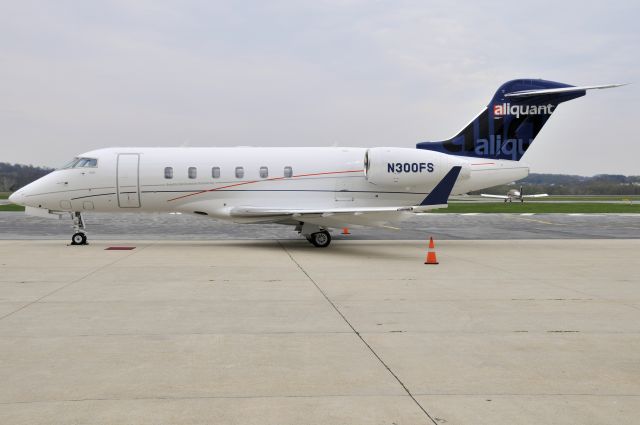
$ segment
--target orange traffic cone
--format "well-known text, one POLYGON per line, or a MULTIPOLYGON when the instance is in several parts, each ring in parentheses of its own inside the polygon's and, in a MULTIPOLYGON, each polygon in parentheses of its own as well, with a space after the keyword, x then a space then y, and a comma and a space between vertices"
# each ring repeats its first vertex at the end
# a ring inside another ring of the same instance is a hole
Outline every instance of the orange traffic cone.
POLYGON ((348 227, 343 227, 343 229, 342 234, 345 235, 350 235, 350 233, 348 227))
POLYGON ((435 248, 435 244, 432 237, 430 237, 430 241, 429 242, 427 255, 424 264, 439 264, 436 257, 435 248))

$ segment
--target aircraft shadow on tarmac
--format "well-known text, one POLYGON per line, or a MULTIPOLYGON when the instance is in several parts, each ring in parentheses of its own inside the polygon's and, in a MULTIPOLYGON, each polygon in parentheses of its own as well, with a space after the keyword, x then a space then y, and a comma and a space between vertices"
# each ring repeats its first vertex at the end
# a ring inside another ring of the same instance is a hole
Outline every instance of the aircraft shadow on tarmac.
MULTIPOLYGON (((343 240, 337 240, 329 247, 325 249, 313 247, 304 240, 284 239, 279 239, 275 240, 234 240, 199 241, 194 243, 186 242, 180 244, 180 246, 191 247, 199 247, 210 245, 212 249, 245 247, 261 249, 267 251, 280 251, 285 250, 292 253, 309 253, 314 255, 333 256, 339 256, 343 259, 348 257, 355 258, 378 258, 387 260, 392 259, 407 259, 406 255, 394 254, 400 250, 395 249, 403 245, 400 241, 389 240, 384 242, 385 248, 382 253, 380 249, 380 241, 360 240, 356 243, 343 243, 343 240)), ((158 244, 162 244, 162 241, 154 241, 158 244)), ((427 244, 425 241, 425 253, 427 244)))

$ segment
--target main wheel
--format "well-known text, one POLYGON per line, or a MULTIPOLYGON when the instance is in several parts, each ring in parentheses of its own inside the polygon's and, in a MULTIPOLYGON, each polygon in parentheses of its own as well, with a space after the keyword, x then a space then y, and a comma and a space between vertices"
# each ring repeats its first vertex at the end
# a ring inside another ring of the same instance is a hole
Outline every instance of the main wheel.
POLYGON ((74 245, 86 245, 87 243, 87 238, 85 234, 81 232, 80 232, 73 234, 71 244, 74 245))
POLYGON ((328 246, 331 242, 331 237, 328 231, 324 230, 323 231, 317 232, 310 235, 310 242, 316 247, 318 247, 323 248, 328 246))

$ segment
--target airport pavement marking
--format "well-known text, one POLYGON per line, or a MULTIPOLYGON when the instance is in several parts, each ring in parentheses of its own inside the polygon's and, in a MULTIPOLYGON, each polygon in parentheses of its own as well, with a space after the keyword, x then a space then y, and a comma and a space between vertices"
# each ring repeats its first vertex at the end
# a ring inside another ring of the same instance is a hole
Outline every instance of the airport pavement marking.
POLYGON ((324 298, 345 322, 357 337, 381 364, 391 375, 398 383, 416 405, 427 417, 434 425, 438 425, 438 423, 430 413, 424 408, 398 376, 391 369, 380 356, 355 328, 352 324, 314 279, 309 274, 295 258, 282 242, 278 239, 278 243, 291 260, 316 288, 324 298))
MULTIPOLYGON (((531 276, 530 279, 549 286, 561 289, 572 291, 577 293, 583 295, 598 299, 606 303, 619 305, 631 308, 631 309, 640 310, 640 306, 625 302, 624 300, 607 298, 592 292, 574 288, 570 286, 556 283, 551 283, 545 278, 541 278, 537 276, 531 276)), ((469 258, 461 258, 461 260, 478 265, 484 265, 481 261, 469 258)), ((501 266, 496 265, 492 266, 497 270, 503 273, 509 273, 509 271, 501 266)), ((551 331, 547 330, 547 332, 557 332, 555 331, 551 331)), ((573 332, 572 330, 567 332, 573 332)), ((576 332, 582 332, 581 330, 576 332)))
POLYGON ((606 303, 615 304, 625 306, 636 310, 640 310, 640 306, 637 306, 632 303, 628 303, 623 300, 619 299, 613 299, 602 296, 592 292, 573 288, 569 286, 567 286, 560 284, 553 284, 549 283, 544 280, 533 278, 539 281, 544 282, 549 285, 558 288, 570 290, 578 293, 598 299, 606 303))
POLYGON ((544 224, 551 225, 562 226, 565 224, 560 223, 556 223, 543 220, 530 218, 526 218, 521 216, 513 216, 513 218, 517 219, 522 220, 544 224))
MULTIPOLYGON (((40 297, 33 301, 29 302, 15 310, 8 313, 0 317, 0 321, 29 307, 58 292, 72 285, 81 281, 106 268, 123 260, 136 253, 137 252, 132 250, 129 254, 121 257, 117 258, 113 261, 98 267, 86 273, 78 278, 66 283, 50 292, 40 297)), ((138 252, 139 252, 150 245, 145 245, 147 246, 142 247, 138 252)), ((81 246, 76 248, 82 249, 81 246)))

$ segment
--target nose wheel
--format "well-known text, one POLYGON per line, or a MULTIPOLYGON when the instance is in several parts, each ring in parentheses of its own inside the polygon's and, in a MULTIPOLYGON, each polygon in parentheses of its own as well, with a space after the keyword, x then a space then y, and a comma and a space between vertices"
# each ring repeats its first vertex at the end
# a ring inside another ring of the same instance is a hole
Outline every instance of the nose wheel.
POLYGON ((85 223, 82 216, 80 212, 73 212, 72 215, 74 229, 74 233, 71 239, 71 245, 88 245, 87 240, 85 223))
POLYGON ((72 240, 71 244, 74 245, 87 245, 87 238, 86 234, 81 232, 78 232, 73 235, 71 240, 72 240))

